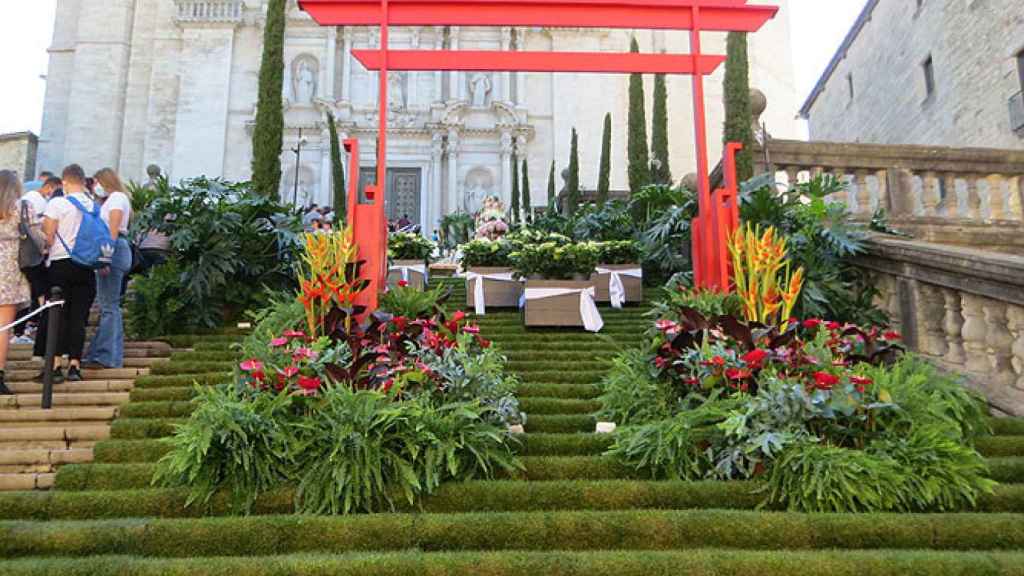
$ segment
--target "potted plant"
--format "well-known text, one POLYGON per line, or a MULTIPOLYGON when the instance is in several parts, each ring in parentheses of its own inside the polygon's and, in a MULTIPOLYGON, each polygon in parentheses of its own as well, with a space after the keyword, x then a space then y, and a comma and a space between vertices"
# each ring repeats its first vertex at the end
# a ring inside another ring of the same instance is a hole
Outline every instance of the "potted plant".
POLYGON ((495 240, 479 239, 465 243, 460 247, 461 253, 460 263, 466 275, 467 306, 473 308, 477 314, 484 314, 487 307, 518 307, 522 294, 522 284, 515 275, 511 264, 510 255, 513 250, 513 243, 503 239, 495 240))
POLYGON ((428 282, 428 267, 429 259, 436 247, 434 243, 418 234, 401 232, 389 234, 388 244, 389 268, 387 281, 389 286, 393 287, 402 282, 413 288, 420 289, 424 288, 428 282))
POLYGON ((581 327, 594 332, 599 331, 604 324, 594 302, 594 286, 591 276, 595 269, 599 255, 598 244, 591 242, 563 245, 551 241, 536 245, 524 245, 510 255, 517 275, 526 279, 524 306, 524 322, 526 326, 581 327))
POLYGON ((611 241, 599 243, 599 261, 592 279, 595 284, 597 302, 609 302, 617 309, 624 304, 641 302, 643 298, 643 276, 641 264, 641 250, 638 242, 628 241, 611 241))

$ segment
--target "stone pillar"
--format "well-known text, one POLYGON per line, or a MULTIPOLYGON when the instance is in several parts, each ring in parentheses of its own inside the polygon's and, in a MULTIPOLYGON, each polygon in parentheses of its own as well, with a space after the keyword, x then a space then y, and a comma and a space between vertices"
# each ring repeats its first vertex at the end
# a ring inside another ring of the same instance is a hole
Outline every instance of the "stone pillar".
POLYGON ((937 173, 930 171, 922 173, 922 203, 925 217, 933 217, 938 215, 938 208, 941 202, 937 173))
POLYGON ((942 186, 940 190, 944 193, 937 211, 949 218, 956 218, 959 214, 959 209, 957 193, 956 189, 957 175, 951 172, 946 172, 941 175, 942 181, 942 186))
POLYGON ((432 133, 431 150, 430 179, 430 189, 427 196, 430 200, 429 212, 431 216, 427 228, 428 234, 436 228, 442 216, 452 211, 442 190, 442 162, 444 150, 444 135, 440 132, 432 133))
POLYGON ((1000 387, 1009 387, 1016 383, 1011 362, 1013 357, 1012 349, 1014 341, 1008 329, 1007 314, 1007 307, 1005 303, 994 300, 986 299, 983 305, 984 319, 987 326, 986 345, 987 356, 991 369, 990 381, 1000 387))
POLYGON ((790 189, 796 186, 799 180, 799 175, 800 169, 796 166, 787 166, 784 170, 787 175, 788 185, 790 189))
POLYGON ((965 352, 965 366, 968 371, 977 374, 987 374, 991 368, 987 352, 987 327, 984 317, 984 298, 970 294, 962 294, 962 312, 964 319, 961 335, 965 352))
POLYGON ((459 142, 458 133, 453 129, 449 129, 445 152, 446 152, 448 164, 448 188, 447 192, 448 200, 448 208, 449 212, 460 211, 463 207, 463 203, 459 197, 458 176, 458 162, 459 142))
POLYGON ((888 183, 888 170, 877 170, 875 174, 878 188, 877 199, 872 208, 872 213, 879 208, 885 210, 890 216, 892 211, 890 205, 888 183))
MULTIPOLYGON (((512 96, 511 84, 512 78, 511 72, 502 72, 501 102, 511 102, 512 96)), ((512 49, 512 27, 501 27, 501 51, 508 51, 512 49)))
POLYGON ((333 190, 331 156, 331 148, 330 133, 326 126, 321 132, 320 148, 321 156, 321 170, 320 197, 317 201, 321 206, 328 205, 333 207, 333 190))
MULTIPOLYGON (((449 75, 450 86, 449 87, 449 96, 451 100, 465 100, 464 87, 464 82, 462 82, 462 73, 453 70, 449 75)), ((449 50, 459 50, 459 27, 453 25, 450 30, 449 50)))
POLYGON ((337 38, 337 28, 333 27, 327 27, 327 42, 325 65, 321 67, 324 72, 324 76, 320 85, 324 87, 322 97, 332 102, 336 101, 336 94, 335 90, 336 76, 337 38))
MULTIPOLYGON (((416 71, 410 71, 407 73, 406 102, 407 108, 411 110, 419 106, 419 78, 421 73, 416 71)), ((420 49, 420 39, 422 27, 412 27, 410 33, 410 41, 411 49, 416 50, 420 49)))
POLYGON ((947 346, 945 361, 957 365, 962 365, 965 361, 965 355, 962 337, 962 332, 964 321, 960 294, 955 289, 942 289, 945 306, 945 313, 943 325, 947 346))
POLYGON ((926 354, 940 359, 948 353, 948 346, 944 329, 945 301, 941 290, 937 287, 916 281, 917 293, 917 320, 919 328, 919 349, 926 354))
POLYGON ((913 216, 916 209, 914 197, 913 175, 909 170, 898 168, 891 168, 887 171, 886 185, 888 196, 888 207, 892 216, 913 216))
POLYGON ((982 201, 979 190, 979 185, 980 175, 974 174, 968 174, 965 179, 966 183, 967 201, 967 211, 966 215, 967 219, 977 221, 982 219, 981 206, 982 208, 982 201))
POLYGON ((1014 385, 1019 390, 1024 391, 1024 307, 1013 305, 1009 305, 1007 309, 1008 327, 1013 337, 1012 356, 1012 365, 1016 378, 1014 385))
POLYGON ((344 45, 343 52, 341 101, 351 102, 352 94, 351 86, 352 68, 352 56, 351 52, 353 48, 353 30, 350 26, 343 29, 343 41, 344 45))
POLYGON ((1003 187, 1004 178, 998 174, 992 174, 987 177, 988 187, 989 220, 1002 220, 1006 219, 1006 214, 1003 187))
POLYGON ((501 184, 500 197, 506 208, 511 210, 511 194, 512 180, 510 166, 514 140, 512 136, 508 131, 501 134, 501 145, 499 171, 499 180, 501 184))
POLYGON ((1008 217, 1018 222, 1024 222, 1024 186, 1022 186, 1022 176, 1015 176, 1008 179, 1008 217))

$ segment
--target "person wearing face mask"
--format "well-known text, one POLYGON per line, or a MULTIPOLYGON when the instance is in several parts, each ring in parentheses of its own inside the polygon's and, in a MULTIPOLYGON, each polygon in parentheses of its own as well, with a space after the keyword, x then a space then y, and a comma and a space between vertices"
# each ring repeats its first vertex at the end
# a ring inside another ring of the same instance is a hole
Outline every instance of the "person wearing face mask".
POLYGON ((100 305, 100 318, 96 333, 84 358, 86 365, 107 368, 119 368, 123 367, 124 345, 124 333, 122 307, 122 284, 131 267, 132 255, 128 239, 128 230, 132 212, 130 196, 115 171, 110 168, 104 168, 95 175, 94 195, 101 204, 100 218, 108 225, 115 249, 110 265, 96 272, 97 297, 100 305))

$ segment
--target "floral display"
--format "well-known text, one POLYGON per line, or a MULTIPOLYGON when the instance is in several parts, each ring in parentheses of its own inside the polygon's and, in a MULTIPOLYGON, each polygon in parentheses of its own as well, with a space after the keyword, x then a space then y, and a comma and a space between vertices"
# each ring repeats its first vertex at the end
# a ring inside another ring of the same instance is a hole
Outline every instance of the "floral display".
POLYGON ((388 240, 388 255, 391 260, 406 260, 427 261, 436 249, 435 243, 425 238, 421 235, 417 233, 401 232, 389 233, 388 240))
POLYGON ((477 214, 475 218, 475 239, 484 239, 495 240, 505 235, 510 229, 506 219, 506 212, 504 204, 496 196, 488 196, 483 202, 481 209, 477 214))

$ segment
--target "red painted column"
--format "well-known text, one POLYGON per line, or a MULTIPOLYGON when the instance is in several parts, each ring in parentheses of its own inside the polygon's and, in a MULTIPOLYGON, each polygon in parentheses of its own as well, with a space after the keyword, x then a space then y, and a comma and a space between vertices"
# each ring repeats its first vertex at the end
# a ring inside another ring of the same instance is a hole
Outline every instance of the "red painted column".
MULTIPOLYGON (((704 78, 700 73, 692 76, 697 167, 696 165, 698 193, 699 213, 704 224, 699 231, 702 240, 698 243, 703 253, 693 260, 701 265, 694 270, 695 283, 696 287, 709 287, 709 282, 713 276, 713 241, 709 221, 712 210, 707 142, 706 117, 704 94, 704 78)), ((696 67, 701 56, 700 19, 700 6, 695 4, 691 7, 692 20, 690 53, 696 67)))

